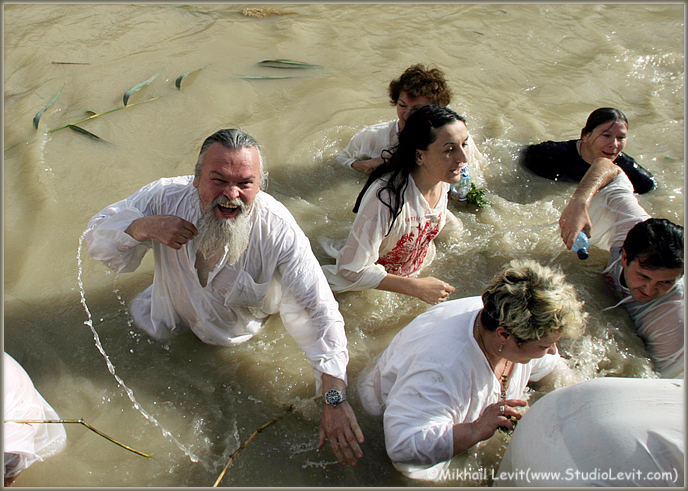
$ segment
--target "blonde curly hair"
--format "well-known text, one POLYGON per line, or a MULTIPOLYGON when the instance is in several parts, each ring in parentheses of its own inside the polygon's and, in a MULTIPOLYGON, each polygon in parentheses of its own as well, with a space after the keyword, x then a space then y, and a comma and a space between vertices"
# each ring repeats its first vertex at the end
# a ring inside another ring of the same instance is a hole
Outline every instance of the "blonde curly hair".
POLYGON ((588 314, 583 311, 583 302, 577 299, 574 288, 566 282, 565 277, 558 268, 554 270, 533 260, 513 260, 500 273, 496 274, 491 283, 483 292, 482 297, 484 308, 480 320, 487 329, 493 331, 499 326, 503 327, 521 342, 525 342, 543 339, 555 334, 561 334, 563 338, 576 338, 582 334, 588 314))

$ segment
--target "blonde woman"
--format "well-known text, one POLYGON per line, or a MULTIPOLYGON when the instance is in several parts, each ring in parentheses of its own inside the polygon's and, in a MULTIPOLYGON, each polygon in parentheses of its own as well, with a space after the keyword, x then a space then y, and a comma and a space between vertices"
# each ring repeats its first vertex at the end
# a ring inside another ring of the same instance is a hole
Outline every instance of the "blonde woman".
POLYGON ((480 297, 457 299, 431 308, 400 331, 377 360, 375 366, 360 377, 359 392, 365 409, 372 414, 383 415, 386 449, 396 468, 411 478, 433 480, 438 478, 454 456, 491 437, 499 427, 513 429, 512 417, 519 419, 522 414, 516 409, 527 404, 522 400, 525 387, 530 382, 576 380, 558 354, 557 344, 561 339, 578 336, 582 331, 586 315, 572 288, 562 274, 532 261, 514 261, 498 274, 480 297))

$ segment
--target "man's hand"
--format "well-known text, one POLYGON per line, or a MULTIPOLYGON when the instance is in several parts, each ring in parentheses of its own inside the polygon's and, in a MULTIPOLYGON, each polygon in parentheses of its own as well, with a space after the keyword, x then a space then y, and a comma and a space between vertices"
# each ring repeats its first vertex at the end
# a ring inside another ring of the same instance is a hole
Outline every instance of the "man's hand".
MULTIPOLYGON (((359 445, 364 442, 364 436, 357 422, 354 412, 348 402, 344 402, 335 407, 329 404, 323 404, 323 409, 320 428, 318 449, 322 449, 328 439, 337 459, 343 465, 349 464, 355 465, 358 459, 364 457, 359 445)), ((322 378, 323 394, 333 388, 344 392, 345 386, 344 381, 323 373, 322 378)))
POLYGON ((328 439, 338 461, 343 465, 349 464, 356 465, 358 459, 362 458, 363 454, 359 445, 364 442, 364 438, 353 411, 348 402, 344 402, 336 407, 327 404, 323 404, 323 408, 319 438, 318 450, 323 447, 328 439))
POLYGON ((153 215, 140 218, 133 221, 125 231, 135 239, 141 241, 152 239, 164 245, 172 248, 178 250, 187 242, 197 235, 198 231, 193 223, 173 215, 153 215))
POLYGON ((588 211, 587 203, 581 200, 572 198, 564 210, 559 220, 560 234, 562 239, 566 245, 567 249, 571 249, 578 234, 582 229, 588 237, 592 237, 592 223, 588 211))

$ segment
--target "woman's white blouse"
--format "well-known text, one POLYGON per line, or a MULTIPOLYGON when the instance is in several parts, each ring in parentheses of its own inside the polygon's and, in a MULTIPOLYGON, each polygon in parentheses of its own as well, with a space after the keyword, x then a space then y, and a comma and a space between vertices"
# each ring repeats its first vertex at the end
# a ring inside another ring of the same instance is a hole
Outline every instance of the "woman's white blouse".
POLYGON ((447 197, 450 185, 442 182, 442 192, 438 202, 433 208, 429 205, 416 185, 413 177, 409 176, 408 185, 404 193, 404 205, 390 232, 391 212, 378 197, 378 192, 385 183, 384 178, 379 179, 370 186, 363 198, 348 238, 343 248, 338 252, 336 265, 323 266, 323 269, 333 291, 337 292, 366 290, 376 288, 387 274, 406 276, 417 274, 424 266, 432 261, 435 251, 433 240, 443 228, 447 220, 447 197))

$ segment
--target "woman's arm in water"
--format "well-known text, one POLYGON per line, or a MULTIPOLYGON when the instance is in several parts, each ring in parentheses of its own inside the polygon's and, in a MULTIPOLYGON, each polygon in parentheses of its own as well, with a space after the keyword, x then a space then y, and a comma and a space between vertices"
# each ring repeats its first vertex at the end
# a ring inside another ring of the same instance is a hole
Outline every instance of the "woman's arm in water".
POLYGON ((391 274, 387 274, 377 287, 377 289, 394 292, 416 297, 432 305, 442 302, 447 300, 449 294, 456 290, 454 287, 443 281, 433 277, 425 277, 421 278, 407 277, 391 274))

